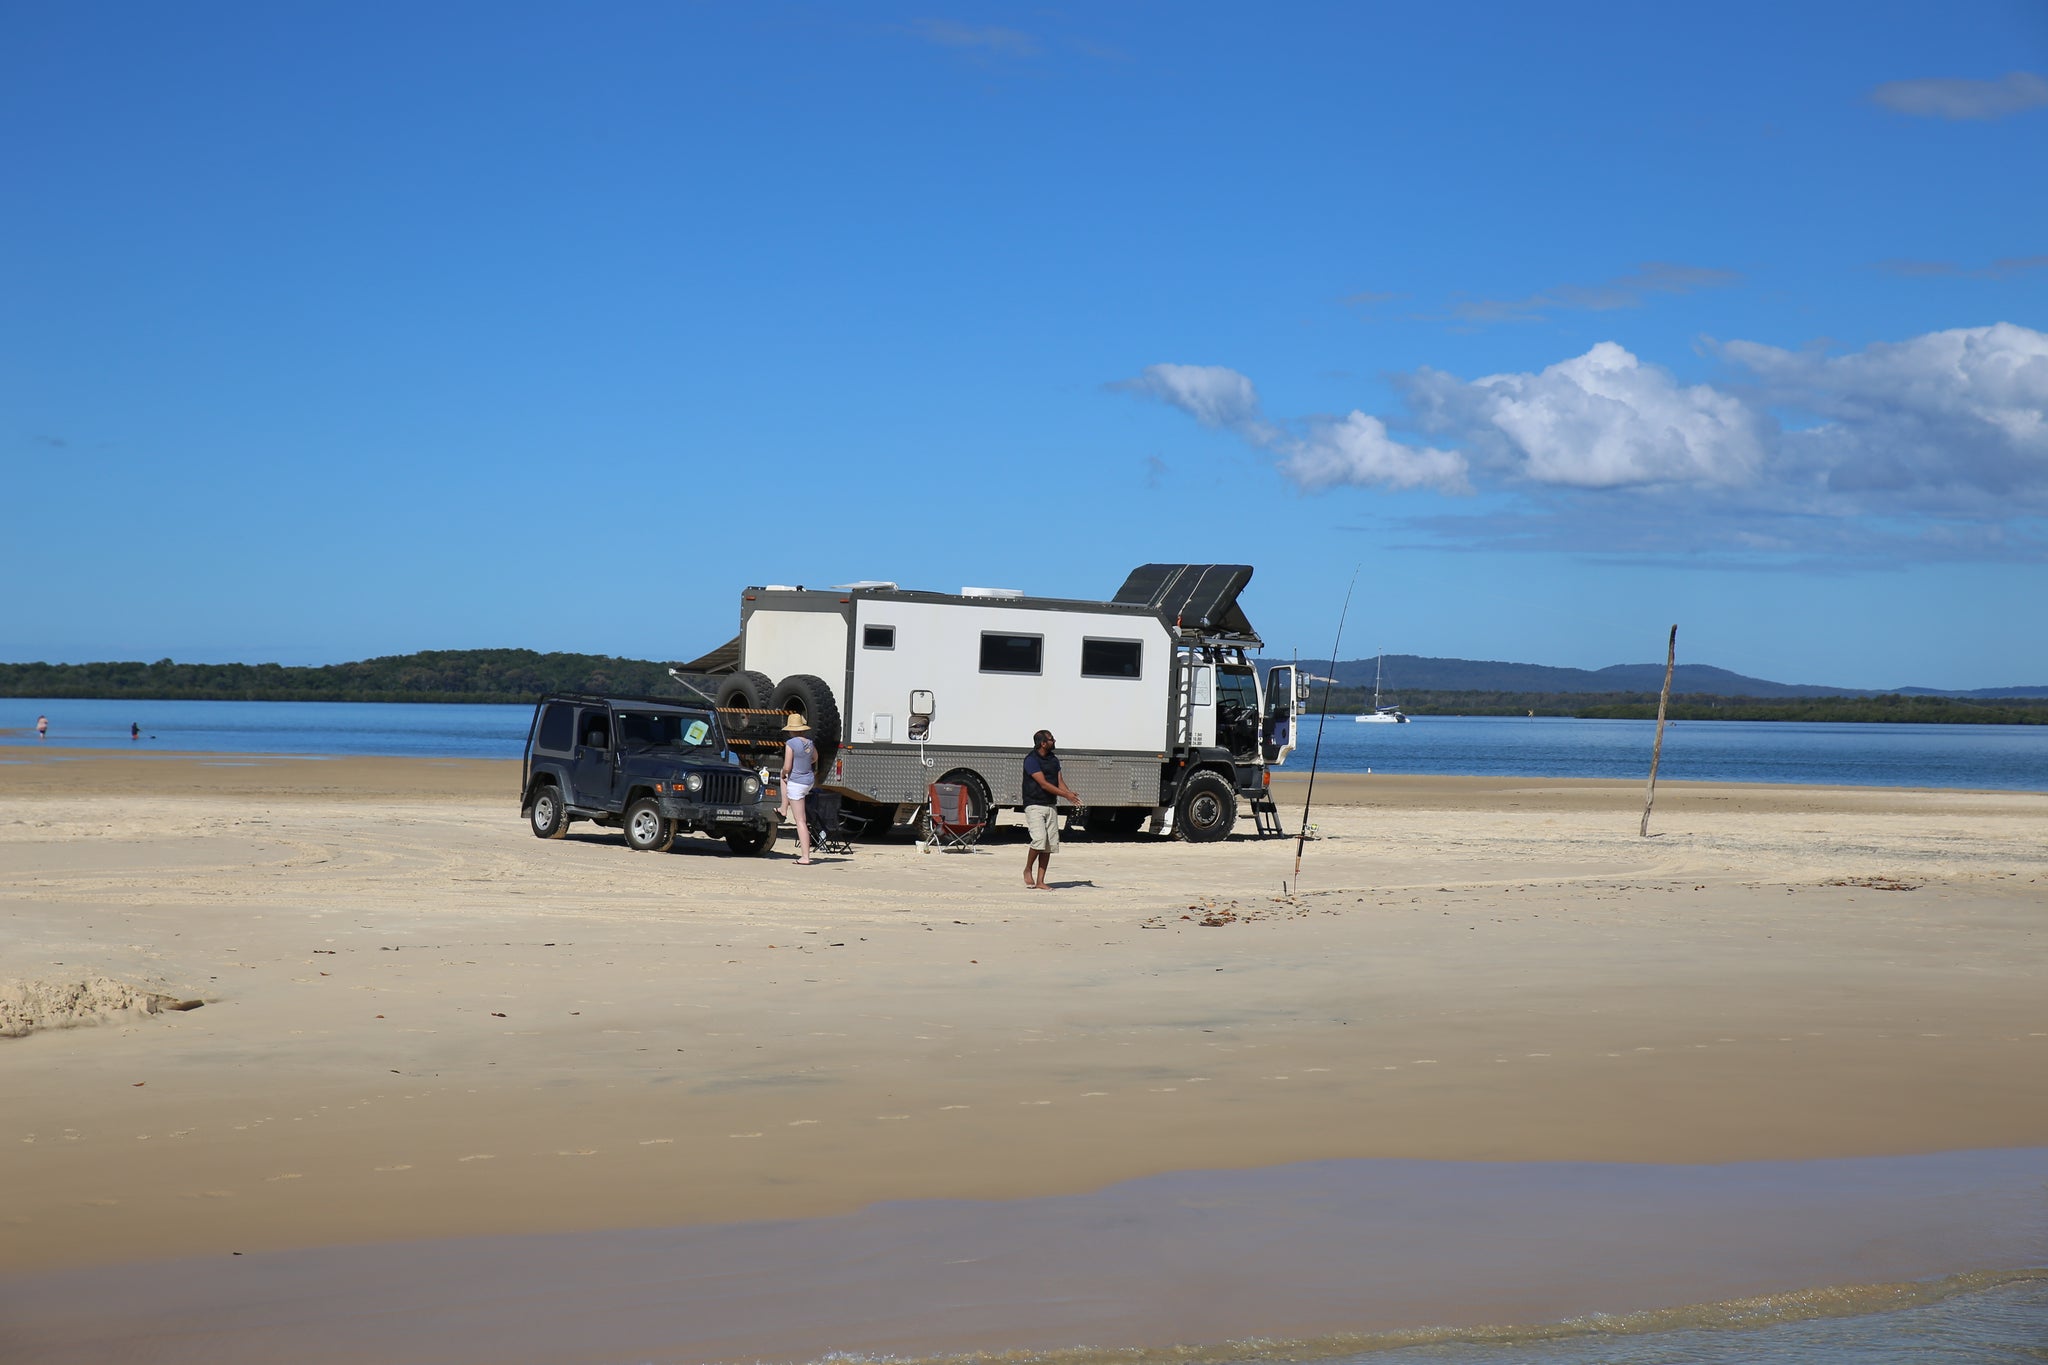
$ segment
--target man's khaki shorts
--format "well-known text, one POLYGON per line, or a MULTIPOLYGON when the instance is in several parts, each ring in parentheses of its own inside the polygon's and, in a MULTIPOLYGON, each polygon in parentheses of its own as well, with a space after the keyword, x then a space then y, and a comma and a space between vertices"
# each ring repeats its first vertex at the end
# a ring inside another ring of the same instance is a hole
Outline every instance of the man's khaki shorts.
POLYGON ((1057 851, 1059 844, 1059 813, 1057 807, 1050 805, 1033 804, 1025 806, 1025 814, 1030 837, 1030 849, 1050 854, 1057 851))

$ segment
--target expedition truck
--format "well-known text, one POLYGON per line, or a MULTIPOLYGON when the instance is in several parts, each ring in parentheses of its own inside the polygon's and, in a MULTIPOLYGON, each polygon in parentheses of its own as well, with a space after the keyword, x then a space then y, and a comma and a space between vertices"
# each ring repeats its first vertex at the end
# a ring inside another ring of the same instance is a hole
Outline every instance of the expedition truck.
POLYGON ((1229 836, 1242 798, 1249 800, 1262 833, 1279 831, 1268 789, 1270 769, 1289 755, 1303 696, 1293 665, 1272 666, 1261 678, 1250 653, 1262 644, 1237 602, 1254 571, 1245 565, 1148 564, 1135 570, 1107 602, 1030 597, 1016 590, 967 587, 957 594, 903 589, 893 582, 861 581, 827 589, 769 585, 743 589, 737 637, 674 671, 698 676, 737 735, 755 718, 763 750, 786 712, 803 714, 820 749, 823 789, 839 794, 846 819, 875 832, 917 816, 934 782, 964 785, 976 823, 985 830, 1001 809, 1021 806, 1022 763, 1038 728, 1056 734, 1065 782, 1082 797, 1087 828, 1130 835, 1145 826, 1199 843, 1229 836))

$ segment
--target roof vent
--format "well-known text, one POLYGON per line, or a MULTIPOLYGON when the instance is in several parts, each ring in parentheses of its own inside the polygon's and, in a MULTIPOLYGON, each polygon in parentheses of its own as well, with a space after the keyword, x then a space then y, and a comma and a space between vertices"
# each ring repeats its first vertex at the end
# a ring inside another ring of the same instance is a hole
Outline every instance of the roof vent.
POLYGON ((881 580, 858 580, 856 581, 832 586, 834 591, 857 591, 868 590, 897 591, 899 586, 895 581, 881 580))
POLYGON ((1022 589, 989 587, 963 586, 960 596, 971 598, 1004 599, 1021 599, 1026 595, 1022 589))
POLYGON ((804 590, 802 585, 785 585, 769 584, 764 587, 764 591, 793 592, 799 592, 804 590))

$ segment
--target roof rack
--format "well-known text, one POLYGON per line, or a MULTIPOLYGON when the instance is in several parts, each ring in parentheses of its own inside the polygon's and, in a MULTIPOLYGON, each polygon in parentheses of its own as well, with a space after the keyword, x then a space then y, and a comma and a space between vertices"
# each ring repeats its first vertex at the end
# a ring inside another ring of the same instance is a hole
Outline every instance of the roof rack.
POLYGON ((536 704, 552 699, 599 702, 633 702, 700 710, 715 709, 699 701, 685 698, 644 696, 619 693, 599 693, 559 690, 548 690, 536 696, 536 704))

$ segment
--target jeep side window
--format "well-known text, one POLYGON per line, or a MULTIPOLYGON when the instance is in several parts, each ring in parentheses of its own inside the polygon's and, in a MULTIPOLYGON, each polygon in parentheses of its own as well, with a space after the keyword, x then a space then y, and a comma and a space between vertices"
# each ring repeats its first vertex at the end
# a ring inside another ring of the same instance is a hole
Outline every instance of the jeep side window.
POLYGON ((578 729, 582 746, 602 749, 610 747, 610 725, 608 712, 601 709, 583 709, 579 715, 578 729))
POLYGON ((574 709, 565 703, 549 703, 543 709, 536 742, 538 748, 549 751, 564 752, 573 747, 574 709))

